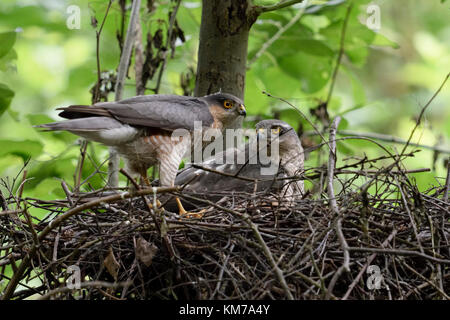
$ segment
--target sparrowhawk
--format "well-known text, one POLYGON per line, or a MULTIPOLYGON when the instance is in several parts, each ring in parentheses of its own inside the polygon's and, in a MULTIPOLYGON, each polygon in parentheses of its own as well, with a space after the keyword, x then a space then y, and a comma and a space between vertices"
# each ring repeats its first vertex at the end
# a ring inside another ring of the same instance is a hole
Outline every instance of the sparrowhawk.
POLYGON ((219 154, 198 164, 189 166, 181 170, 175 180, 175 185, 186 185, 184 190, 193 192, 207 198, 216 200, 222 197, 227 191, 254 193, 255 189, 255 182, 249 179, 257 179, 256 191, 276 191, 290 201, 304 194, 304 185, 303 180, 293 179, 286 179, 289 177, 298 176, 304 173, 304 151, 301 143, 294 129, 284 121, 276 120, 263 120, 256 124, 257 138, 257 148, 252 148, 250 141, 242 149, 230 148, 219 154), (262 163, 260 154, 256 155, 251 151, 257 149, 259 154, 264 146, 270 153, 271 145, 276 140, 278 144, 278 156, 270 155, 272 161, 277 161, 279 166, 277 171, 265 175, 261 169, 270 165, 266 162, 262 163), (238 163, 237 159, 244 151, 245 163, 238 163), (227 156, 233 158, 233 162, 226 161, 227 156), (250 161, 251 157, 257 156, 257 161, 250 161))
MULTIPOLYGON (((76 105, 58 109, 63 111, 58 115, 69 120, 40 125, 39 127, 51 131, 65 130, 90 140, 96 141, 116 149, 121 156, 126 160, 127 166, 131 173, 138 174, 146 179, 147 169, 156 164, 160 164, 160 186, 173 186, 178 169, 183 156, 189 149, 189 139, 182 137, 175 139, 170 136, 175 129, 185 129, 192 133, 194 129, 194 122, 199 121, 203 128, 211 128, 224 129, 235 121, 237 117, 246 115, 246 111, 242 100, 230 94, 224 93, 218 93, 201 97, 194 97, 171 95, 151 95, 139 96, 115 102, 105 102, 97 103, 92 106, 76 105)), ((180 213, 186 213, 178 199, 180 213)))

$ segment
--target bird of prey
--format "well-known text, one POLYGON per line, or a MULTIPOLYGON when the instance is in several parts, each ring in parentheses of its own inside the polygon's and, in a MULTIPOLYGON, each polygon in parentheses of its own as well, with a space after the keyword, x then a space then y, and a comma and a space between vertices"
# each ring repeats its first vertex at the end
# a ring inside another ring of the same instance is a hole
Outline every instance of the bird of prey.
POLYGON ((251 193, 255 191, 255 179, 257 180, 256 191, 276 190, 279 194, 289 199, 290 204, 295 197, 304 195, 304 185, 302 180, 293 181, 285 178, 302 174, 304 170, 304 151, 300 141, 294 129, 284 121, 276 120, 263 120, 256 124, 257 138, 253 143, 257 142, 257 147, 252 149, 252 140, 241 149, 235 148, 230 148, 219 154, 198 164, 191 165, 181 170, 175 180, 175 185, 185 185, 184 190, 198 194, 204 197, 217 200, 223 196, 223 191, 247 192, 251 193), (270 155, 271 161, 276 161, 279 166, 275 172, 265 173, 262 169, 272 165, 262 161, 260 152, 264 146, 270 153, 271 145, 277 141, 279 153, 270 155), (238 163, 237 159, 243 154, 245 161, 238 163), (226 157, 231 157, 235 161, 225 161, 226 157), (252 150, 257 150, 259 155, 255 155, 252 150), (257 157, 256 161, 251 161, 252 157, 257 157))
MULTIPOLYGON (((126 160, 127 168, 134 175, 138 174, 146 180, 148 168, 156 164, 160 166, 160 186, 174 186, 174 182, 182 157, 189 149, 190 138, 184 137, 173 138, 171 135, 175 129, 184 129, 190 132, 194 131, 194 122, 200 121, 203 128, 225 129, 240 116, 246 116, 246 111, 243 101, 233 95, 225 93, 217 93, 201 97, 194 97, 171 95, 153 95, 139 96, 115 102, 105 102, 97 103, 91 106, 75 105, 58 109, 63 111, 58 115, 69 120, 36 126, 51 131, 63 130, 114 148, 126 160)), ((187 214, 178 198, 176 198, 181 214, 187 214)))

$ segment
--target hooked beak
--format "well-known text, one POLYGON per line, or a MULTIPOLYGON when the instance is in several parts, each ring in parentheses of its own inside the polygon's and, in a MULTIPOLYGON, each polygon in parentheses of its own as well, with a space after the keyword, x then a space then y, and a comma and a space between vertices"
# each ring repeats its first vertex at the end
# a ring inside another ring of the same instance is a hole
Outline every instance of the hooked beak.
POLYGON ((245 117, 246 115, 246 110, 244 105, 242 104, 241 103, 238 107, 238 111, 239 115, 241 115, 245 117))

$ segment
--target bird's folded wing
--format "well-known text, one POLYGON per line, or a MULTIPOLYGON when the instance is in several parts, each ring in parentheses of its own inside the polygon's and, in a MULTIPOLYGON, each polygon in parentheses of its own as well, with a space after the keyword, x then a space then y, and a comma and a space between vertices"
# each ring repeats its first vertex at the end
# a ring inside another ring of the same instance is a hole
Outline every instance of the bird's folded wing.
POLYGON ((149 95, 147 96, 139 96, 116 102, 106 102, 98 103, 92 106, 70 106, 63 109, 59 116, 70 119, 94 116, 102 116, 111 117, 123 123, 136 126, 159 128, 171 131, 182 128, 192 131, 196 120, 202 126, 210 126, 214 120, 210 112, 207 104, 200 98, 187 97, 172 95, 149 95))

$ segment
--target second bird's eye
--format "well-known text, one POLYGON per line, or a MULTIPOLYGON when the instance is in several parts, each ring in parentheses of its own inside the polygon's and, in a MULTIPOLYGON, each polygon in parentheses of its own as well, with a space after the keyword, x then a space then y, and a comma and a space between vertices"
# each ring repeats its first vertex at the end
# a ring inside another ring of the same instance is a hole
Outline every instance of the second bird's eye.
POLYGON ((280 127, 275 127, 271 129, 272 134, 279 134, 280 132, 280 127))
POLYGON ((225 100, 223 103, 224 107, 228 109, 232 108, 233 106, 233 105, 232 101, 228 100, 225 100))

